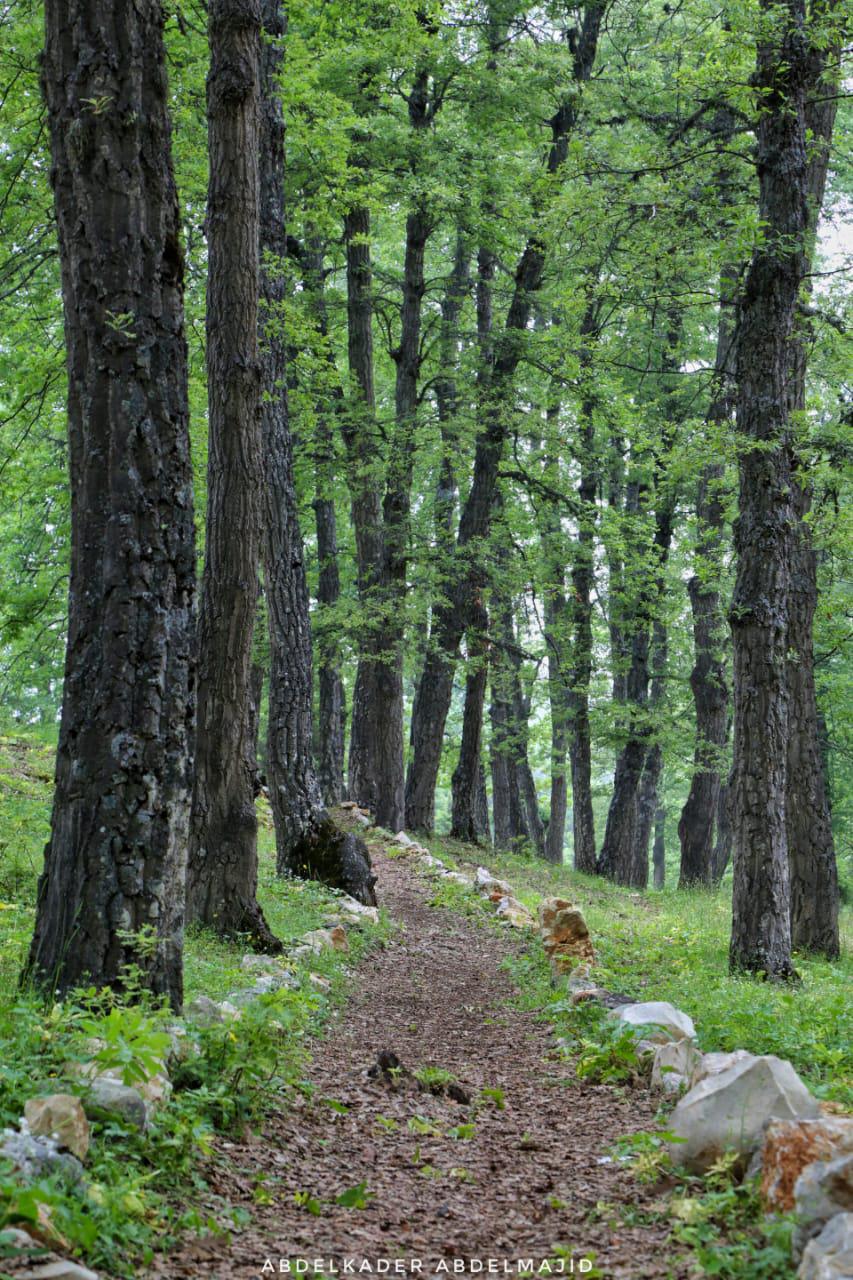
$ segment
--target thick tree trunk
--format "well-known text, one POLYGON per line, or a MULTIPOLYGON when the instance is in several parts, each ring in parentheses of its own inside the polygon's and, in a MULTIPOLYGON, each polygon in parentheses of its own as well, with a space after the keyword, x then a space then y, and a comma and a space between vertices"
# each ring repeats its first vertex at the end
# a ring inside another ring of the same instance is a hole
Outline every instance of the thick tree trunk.
POLYGON ((734 877, 730 966, 776 979, 792 978, 789 855, 786 822, 791 699, 787 681, 792 569, 796 550, 796 512, 793 501, 790 450, 789 381, 795 371, 795 324, 800 291, 807 269, 806 240, 810 217, 805 107, 808 94, 816 90, 824 61, 809 45, 804 0, 773 6, 765 0, 761 9, 774 14, 773 31, 759 47, 755 83, 762 96, 756 136, 760 219, 764 234, 750 261, 741 304, 737 361, 737 425, 746 446, 740 457, 739 517, 736 528, 737 578, 730 616, 734 655, 734 755, 732 793, 734 877))
POLYGON ((121 988, 129 966, 138 966, 144 986, 180 1008, 193 694, 194 541, 179 210, 172 170, 161 5, 152 1, 104 6, 82 0, 47 0, 43 81, 48 113, 65 319, 72 533, 67 654, 52 820, 28 965, 28 975, 51 992, 92 984, 121 988), (137 942, 142 931, 151 931, 154 947, 137 942), (108 109, 92 110, 91 103, 104 100, 108 109))
POLYGON ((248 713, 253 630, 258 586, 262 474, 258 332, 261 0, 213 0, 208 9, 211 64, 208 79, 209 164, 208 225, 207 360, 209 404, 208 506, 198 634, 199 664, 196 763, 190 833, 187 896, 188 918, 212 927, 222 934, 248 933, 257 945, 279 949, 257 902, 257 828, 248 736, 252 730, 248 713))
MULTIPOLYGON (((634 855, 635 863, 634 882, 646 884, 648 877, 648 856, 649 844, 659 807, 659 790, 663 767, 663 754, 659 728, 653 730, 654 737, 648 749, 644 764, 639 793, 639 818, 637 839, 634 855)), ((659 710, 664 699, 668 645, 668 638, 665 624, 657 618, 653 626, 652 676, 649 706, 651 712, 659 710)))
POLYGON ((261 68, 262 110, 260 181, 261 318, 263 325, 261 349, 263 401, 261 414, 265 464, 263 540, 270 650, 269 703, 267 757, 270 798, 276 832, 277 868, 280 874, 308 875, 349 891, 366 903, 375 903, 369 856, 363 842, 338 830, 325 810, 313 761, 312 704, 312 651, 308 593, 293 471, 293 442, 289 425, 286 379, 287 354, 284 340, 282 311, 285 295, 284 125, 279 86, 283 57, 284 18, 281 0, 262 0, 264 39, 261 68))
MULTIPOLYGON (((713 854, 713 884, 718 888, 731 860, 732 848, 732 836, 730 794, 730 779, 721 784, 717 806, 716 823, 716 839, 713 854)), ((729 733, 730 725, 727 729, 727 741, 729 733)))
MULTIPOLYGON (((811 488, 807 475, 795 474, 792 497, 797 521, 789 597, 787 681, 790 700, 786 789, 786 830, 790 868, 792 946, 834 959, 839 956, 839 885, 814 678, 813 621, 817 600, 817 556, 812 544, 808 515, 811 505, 811 488)), ((814 241, 824 195, 832 136, 838 101, 831 84, 816 85, 806 107, 808 142, 809 239, 814 241)), ((795 373, 790 382, 790 407, 796 415, 806 408, 807 335, 798 333, 794 357, 795 373)), ((839 53, 836 46, 826 60, 834 65, 839 53)))
MULTIPOLYGON (((533 297, 541 286, 545 260, 545 246, 538 235, 532 235, 521 257, 515 275, 513 294, 502 333, 490 355, 490 371, 488 391, 482 409, 483 426, 476 443, 472 485, 462 511, 457 540, 457 561, 446 598, 435 606, 431 641, 413 705, 411 733, 412 760, 406 782, 406 824, 416 830, 431 830, 434 823, 434 799, 444 731, 452 694, 453 668, 467 623, 472 600, 482 587, 482 571, 472 560, 471 549, 488 535, 497 488, 499 469, 508 427, 512 381, 523 351, 522 337, 530 321, 533 297)), ((589 79, 594 63, 600 27, 606 8, 605 0, 587 5, 575 49, 572 90, 551 120, 552 140, 547 166, 551 175, 559 171, 567 155, 569 138, 579 112, 578 86, 589 79)))

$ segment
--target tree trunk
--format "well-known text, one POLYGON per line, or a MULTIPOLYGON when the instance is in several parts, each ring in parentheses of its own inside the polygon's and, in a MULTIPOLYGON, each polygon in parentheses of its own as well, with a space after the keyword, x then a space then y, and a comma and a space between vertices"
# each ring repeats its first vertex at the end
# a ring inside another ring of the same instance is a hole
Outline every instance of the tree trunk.
POLYGON ((805 0, 790 0, 780 7, 763 0, 762 10, 775 16, 771 35, 759 46, 754 84, 761 95, 756 154, 759 183, 759 216, 764 234, 752 257, 741 302, 737 362, 737 425, 746 446, 740 457, 739 516, 736 529, 737 577, 730 617, 734 656, 734 756, 732 790, 734 878, 730 964, 733 971, 745 970, 784 980, 795 976, 791 960, 790 881, 786 812, 791 700, 787 680, 792 568, 796 550, 796 510, 793 502, 790 450, 789 382, 795 371, 795 324, 800 290, 808 268, 806 242, 810 216, 805 108, 808 93, 817 89, 824 61, 808 43, 805 0))
POLYGON ((139 967, 145 987, 181 1007, 186 840, 188 827, 193 695, 192 633, 195 565, 179 207, 172 173, 162 13, 159 3, 99 5, 81 0, 47 0, 43 85, 47 102, 65 320, 72 534, 67 654, 50 839, 45 854, 27 973, 51 993, 86 985, 121 987, 129 966, 139 967), (156 945, 139 945, 141 931, 151 931, 156 945), (100 99, 107 109, 90 109, 100 99))
POLYGON ((315 726, 317 775, 323 800, 330 805, 338 804, 344 797, 346 697, 341 669, 340 620, 334 615, 340 596, 336 512, 334 498, 336 459, 330 417, 340 415, 343 403, 343 390, 339 382, 333 353, 328 344, 328 322, 324 291, 324 256, 321 242, 309 236, 302 252, 304 289, 312 299, 317 332, 326 349, 327 364, 333 379, 328 400, 317 405, 314 509, 318 565, 318 607, 314 617, 313 637, 317 660, 319 694, 317 722, 315 726))
MULTIPOLYGON (((717 806, 716 823, 716 840, 713 853, 713 885, 719 887, 731 859, 732 849, 732 835, 730 797, 730 779, 721 784, 717 806)), ((727 741, 728 739, 730 726, 727 726, 727 741)))
POLYGON ((264 559, 270 647, 269 709, 267 754, 270 797, 275 826, 278 872, 314 877, 346 890, 364 902, 375 903, 369 856, 363 842, 338 830, 325 810, 314 766, 312 747, 312 651, 308 593, 293 471, 293 445, 288 414, 282 307, 285 297, 284 123, 279 91, 285 24, 281 0, 261 0, 265 35, 261 65, 262 109, 260 184, 261 315, 263 326, 261 350, 263 398, 261 413, 265 464, 264 507, 264 559))
POLYGON ((655 828, 653 852, 653 885, 656 890, 664 889, 666 876, 665 861, 665 824, 666 812, 664 807, 659 805, 655 814, 655 828))
POLYGON ((188 918, 209 925, 224 935, 246 933, 259 947, 280 949, 257 902, 257 826, 249 748, 250 718, 247 714, 260 549, 260 500, 262 476, 258 334, 260 87, 261 14, 259 0, 211 0, 208 11, 211 63, 208 79, 209 165, 208 226, 207 355, 209 410, 208 505, 198 633, 199 663, 196 763, 190 833, 187 891, 188 918))
MULTIPOLYGON (((545 260, 545 246, 537 233, 528 240, 516 270, 513 293, 503 330, 489 358, 489 384, 481 414, 484 424, 476 443, 472 484, 461 514, 457 543, 457 556, 446 598, 435 606, 432 639, 414 701, 411 730, 412 760, 406 781, 406 821, 415 830, 431 830, 434 824, 434 798, 446 720, 452 695, 454 665, 469 616, 471 601, 482 588, 482 572, 470 553, 489 533, 501 459, 508 428, 512 381, 524 348, 520 339, 529 326, 533 297, 541 286, 545 260)), ((589 79, 595 59, 599 32, 607 3, 597 1, 585 7, 581 31, 576 40, 573 70, 573 88, 551 120, 552 140, 547 166, 552 175, 560 170, 568 153, 569 137, 578 117, 579 99, 576 87, 589 79)))
POLYGON ((348 790, 351 798, 371 811, 377 823, 396 832, 403 824, 402 795, 402 688, 399 676, 398 633, 387 591, 381 469, 376 463, 372 314, 372 271, 370 245, 370 217, 367 208, 355 208, 346 215, 344 231, 347 262, 348 356, 351 375, 358 398, 341 422, 347 451, 352 520, 356 545, 358 589, 361 618, 359 633, 359 661, 354 691, 350 737, 348 790))
POLYGON ((477 844, 482 835, 482 804, 480 796, 482 727, 488 672, 488 648, 486 640, 488 621, 486 610, 482 609, 475 628, 468 629, 469 669, 466 679, 462 737, 458 762, 452 778, 451 836, 477 844))
MULTIPOLYGON (((648 877, 648 856, 649 844, 659 807, 659 789, 663 768, 663 752, 660 738, 661 728, 657 725, 652 731, 654 737, 648 749, 644 764, 639 793, 639 816, 637 840, 634 853, 635 864, 634 883, 646 885, 648 877)), ((653 626, 653 641, 652 676, 649 706, 651 712, 659 711, 664 698, 668 644, 666 625, 658 619, 653 626)))
MULTIPOLYGON (((813 621, 817 600, 817 556, 812 544, 808 515, 811 505, 811 486, 807 476, 799 472, 793 479, 793 503, 797 522, 789 595, 787 678, 789 697, 786 820, 790 876, 792 946, 834 959, 840 955, 838 877, 814 676, 813 621)), ((838 100, 830 85, 816 86, 805 109, 808 138, 809 237, 813 245, 823 201, 832 136, 838 100)), ((806 408, 807 334, 797 333, 794 354, 795 374, 789 383, 791 412, 801 414, 806 408)), ((835 65, 839 52, 836 45, 828 60, 835 65)))

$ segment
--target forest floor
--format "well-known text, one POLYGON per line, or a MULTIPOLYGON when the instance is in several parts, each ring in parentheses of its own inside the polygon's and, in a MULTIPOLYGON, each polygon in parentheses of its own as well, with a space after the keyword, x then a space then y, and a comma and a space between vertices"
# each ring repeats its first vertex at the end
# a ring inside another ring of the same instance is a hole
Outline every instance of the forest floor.
POLYGON ((622 1135, 653 1127, 655 1105, 647 1093, 581 1082, 557 1049, 551 1028, 521 1007, 502 963, 519 949, 514 937, 430 903, 430 886, 403 861, 375 854, 380 899, 399 927, 386 946, 366 957, 355 976, 351 997, 317 1046, 304 1091, 284 1113, 271 1115, 260 1136, 228 1145, 226 1166, 218 1159, 207 1176, 218 1197, 251 1210, 251 1225, 225 1243, 221 1238, 195 1240, 153 1266, 151 1276, 236 1279, 280 1272, 287 1262, 310 1260, 309 1276, 345 1270, 345 1263, 401 1259, 407 1273, 453 1273, 455 1259, 473 1259, 515 1272, 521 1259, 580 1274, 635 1278, 688 1276, 687 1263, 669 1243, 666 1219, 643 1225, 660 1193, 642 1185, 612 1155, 613 1145, 622 1135), (454 1080, 471 1099, 467 1104, 420 1089, 415 1072, 436 1084, 454 1080), (394 1053, 405 1071, 367 1075, 382 1052, 394 1053), (594 1271, 579 1267, 584 1258, 594 1259, 594 1271))

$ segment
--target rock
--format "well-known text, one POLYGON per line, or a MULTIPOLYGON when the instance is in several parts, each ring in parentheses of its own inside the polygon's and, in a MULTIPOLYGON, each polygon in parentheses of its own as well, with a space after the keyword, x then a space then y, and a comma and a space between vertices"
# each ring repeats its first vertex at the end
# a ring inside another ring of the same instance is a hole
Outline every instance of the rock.
POLYGON ((588 928, 582 913, 570 901, 559 898, 546 898, 539 904, 538 917, 540 936, 554 976, 559 976, 580 966, 594 963, 595 955, 588 928))
POLYGON ((310 931, 303 935, 302 943, 310 947, 316 955, 327 949, 331 949, 342 952, 348 951, 348 942, 346 933, 342 926, 338 925, 330 929, 319 929, 310 931))
POLYGON ((505 920, 514 928, 524 929, 536 927, 533 916, 524 904, 512 896, 504 896, 499 900, 496 910, 497 916, 505 920))
POLYGON ((36 1136, 53 1136, 60 1146, 70 1151, 81 1160, 85 1159, 90 1143, 89 1127, 84 1110, 78 1098, 70 1094, 54 1094, 28 1100, 25 1105, 24 1114, 30 1133, 36 1136))
POLYGON ((853 1212, 853 1154, 847 1154, 828 1161, 818 1161, 807 1166, 796 1181, 794 1189, 794 1205, 798 1223, 794 1238, 795 1256, 799 1256, 809 1239, 818 1233, 828 1221, 840 1213, 853 1212))
POLYGON ((404 847, 412 847, 413 842, 404 830, 399 830, 394 837, 395 842, 404 847))
POLYGON ((464 873, 452 870, 448 870, 442 873, 442 878, 453 882, 466 889, 472 888, 472 880, 465 875, 464 873))
POLYGON ((366 920, 373 924, 379 924, 379 911, 377 907, 365 905, 349 895, 344 895, 337 904, 342 912, 358 920, 366 920))
POLYGON ((222 1011, 217 1003, 205 995, 201 995, 192 1000, 186 1009, 186 1017, 202 1028, 208 1028, 223 1021, 222 1011))
POLYGON ((241 958, 241 970, 250 974, 257 974, 266 975, 276 978, 287 975, 287 970, 280 957, 263 954, 248 953, 241 958))
POLYGON ((685 1039, 692 1041, 695 1037, 695 1027, 690 1017, 668 1002, 660 1001, 623 1004, 613 1010, 610 1016, 641 1033, 644 1039, 657 1044, 685 1039))
POLYGON ((343 810, 354 810, 358 808, 358 806, 356 802, 349 800, 345 800, 340 802, 339 807, 343 810))
POLYGON ((853 1117, 821 1116, 816 1119, 790 1120, 771 1120, 765 1131, 760 1157, 761 1193, 763 1204, 768 1212, 786 1213, 794 1209, 794 1190, 797 1180, 806 1167, 814 1163, 832 1161, 842 1156, 853 1155, 853 1117))
POLYGON ((438 869, 446 872, 447 868, 441 859, 437 858, 425 851, 420 854, 420 861, 421 865, 429 869, 438 869))
POLYGON ((353 815, 356 821, 364 828, 369 828, 372 824, 371 819, 365 814, 360 811, 356 810, 353 815))
POLYGON ((241 1016, 241 1012, 230 1000, 226 999, 217 1003, 216 1006, 221 1016, 220 1021, 225 1022, 231 1022, 239 1020, 241 1016))
POLYGON ((513 889, 507 882, 497 879, 488 869, 481 866, 475 872, 473 883, 474 888, 487 897, 494 897, 494 901, 499 901, 501 897, 513 897, 513 889))
POLYGON ((798 1280, 849 1280, 853 1273, 853 1212, 838 1213, 825 1225, 819 1235, 806 1246, 798 1273, 798 1280))
POLYGON ((149 1107, 140 1089, 125 1085, 115 1080, 101 1076, 94 1080, 83 1100, 87 1115, 91 1116, 95 1113, 105 1112, 131 1127, 144 1130, 149 1126, 149 1107))
POLYGON ((81 1265, 65 1259, 42 1262, 35 1262, 33 1266, 28 1267, 26 1273, 26 1280, 98 1280, 98 1274, 81 1265))
POLYGON ((698 1052, 690 1039, 685 1038, 655 1045, 651 1076, 651 1088, 669 1095, 677 1094, 688 1087, 690 1077, 698 1052))
POLYGON ((674 1162, 694 1172, 705 1172, 723 1153, 734 1151, 746 1160, 759 1144, 765 1124, 771 1118, 813 1118, 819 1114, 819 1104, 802 1083, 790 1063, 770 1055, 735 1064, 727 1070, 708 1077, 692 1088, 678 1103, 670 1119, 669 1129, 685 1141, 671 1144, 670 1153, 674 1162))
POLYGON ((21 1132, 5 1129, 0 1134, 0 1155, 11 1161, 14 1168, 30 1181, 35 1181, 45 1176, 58 1175, 72 1187, 82 1182, 84 1174, 83 1166, 75 1156, 59 1150, 57 1141, 49 1136, 35 1136, 29 1133, 25 1118, 21 1123, 21 1132))
POLYGON ((328 993, 331 989, 331 984, 330 980, 316 973, 310 973, 308 976, 309 981, 313 987, 322 993, 328 993))
POLYGON ((690 1081, 691 1088, 710 1076, 718 1074, 739 1063, 755 1060, 756 1055, 742 1049, 729 1052, 713 1052, 700 1055, 693 1070, 690 1081))

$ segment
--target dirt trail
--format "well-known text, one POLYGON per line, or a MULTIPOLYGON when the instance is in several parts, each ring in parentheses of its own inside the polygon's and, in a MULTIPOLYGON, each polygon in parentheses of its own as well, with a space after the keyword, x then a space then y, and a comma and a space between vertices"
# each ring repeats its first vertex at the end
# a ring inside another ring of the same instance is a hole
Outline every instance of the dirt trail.
POLYGON ((565 1274, 580 1274, 580 1259, 590 1253, 605 1280, 688 1276, 687 1264, 673 1252, 660 1225, 623 1225, 617 1213, 596 1211, 597 1205, 631 1206, 639 1217, 655 1197, 616 1163, 598 1164, 618 1135, 652 1126, 653 1108, 646 1094, 580 1084, 556 1055, 548 1027, 513 1006, 511 982, 499 967, 515 940, 428 904, 429 888, 403 861, 377 856, 380 899, 405 929, 361 966, 349 1003, 331 1025, 307 1075, 317 1092, 271 1119, 262 1137, 228 1150, 230 1174, 217 1187, 252 1211, 252 1224, 228 1243, 196 1241, 157 1265, 152 1275, 237 1280, 271 1274, 268 1258, 279 1275, 280 1260, 322 1259, 317 1271, 329 1275, 331 1259, 342 1274, 366 1261, 401 1259, 399 1274, 454 1274, 454 1259, 478 1259, 484 1275, 514 1271, 517 1259, 553 1259, 556 1245, 566 1250, 565 1274), (474 1100, 481 1088, 501 1090, 505 1106, 466 1104, 366 1075, 382 1050, 392 1051, 410 1070, 429 1065, 449 1071, 474 1100), (336 1196, 363 1181, 372 1197, 363 1209, 335 1205, 336 1196), (260 1174, 273 1202, 262 1207, 252 1203, 251 1187, 260 1174), (307 1192, 324 1206, 318 1217, 294 1202, 294 1191, 307 1192), (416 1116, 433 1123, 442 1136, 413 1132, 408 1123, 416 1116), (473 1124, 473 1138, 452 1138, 447 1130, 473 1124), (344 1115, 320 1099, 334 1099, 348 1108, 344 1115))

